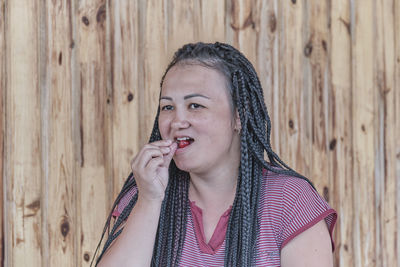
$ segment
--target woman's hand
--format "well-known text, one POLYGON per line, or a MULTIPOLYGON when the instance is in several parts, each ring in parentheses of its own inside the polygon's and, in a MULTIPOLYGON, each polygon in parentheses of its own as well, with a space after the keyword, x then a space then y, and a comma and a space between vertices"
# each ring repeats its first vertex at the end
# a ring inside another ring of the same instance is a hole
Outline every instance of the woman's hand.
POLYGON ((139 192, 138 199, 135 206, 125 224, 124 229, 115 241, 110 246, 97 266, 150 266, 153 252, 161 208, 161 202, 163 201, 169 177, 168 169, 172 158, 177 148, 177 144, 169 140, 160 140, 144 146, 131 162, 132 169, 139 192))
POLYGON ((177 144, 169 140, 161 140, 148 144, 147 143, 134 158, 131 163, 132 170, 139 190, 139 196, 141 199, 145 199, 149 201, 163 201, 169 177, 168 169, 172 158, 177 148, 177 144))

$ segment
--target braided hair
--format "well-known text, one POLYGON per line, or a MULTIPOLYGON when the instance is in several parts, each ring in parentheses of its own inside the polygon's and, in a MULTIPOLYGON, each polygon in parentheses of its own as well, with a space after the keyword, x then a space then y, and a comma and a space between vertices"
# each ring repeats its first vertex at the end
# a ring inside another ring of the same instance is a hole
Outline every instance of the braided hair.
MULTIPOLYGON (((270 140, 271 130, 271 123, 264 100, 262 88, 254 67, 243 54, 230 45, 218 42, 213 44, 200 42, 193 44, 186 44, 175 53, 162 78, 160 85, 162 87, 165 76, 172 67, 178 64, 196 64, 214 69, 219 72, 225 77, 227 90, 229 91, 232 111, 238 112, 241 124, 240 144, 241 150, 239 171, 235 197, 230 216, 226 233, 225 266, 250 266, 254 264, 256 255, 256 240, 259 228, 257 214, 260 193, 263 177, 262 173, 264 169, 281 174, 295 176, 310 182, 303 176, 293 170, 283 162, 271 148, 270 140), (264 158, 264 152, 268 156, 269 163, 264 158)), ((169 180, 162 205, 151 264, 153 266, 174 266, 178 265, 184 242, 189 201, 188 197, 189 179, 189 174, 177 168, 172 159, 169 169, 169 180)), ((107 231, 108 237, 101 253, 97 260, 97 264, 110 245, 124 229, 117 230, 128 217, 137 200, 137 194, 135 194, 118 218, 110 232, 111 213, 109 214, 96 253, 107 231)), ((112 209, 113 211, 120 200, 136 183, 131 173, 114 203, 112 209)), ((150 139, 153 142, 161 139, 158 123, 160 108, 158 108, 156 117, 150 139)))

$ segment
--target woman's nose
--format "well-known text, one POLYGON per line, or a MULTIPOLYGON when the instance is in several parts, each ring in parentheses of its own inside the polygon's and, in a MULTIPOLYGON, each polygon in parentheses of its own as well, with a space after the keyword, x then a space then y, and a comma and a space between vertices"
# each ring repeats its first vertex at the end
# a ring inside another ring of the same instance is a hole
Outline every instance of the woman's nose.
POLYGON ((188 120, 187 119, 186 115, 182 112, 176 112, 174 117, 171 123, 171 128, 176 129, 174 130, 183 129, 189 127, 190 124, 188 120))

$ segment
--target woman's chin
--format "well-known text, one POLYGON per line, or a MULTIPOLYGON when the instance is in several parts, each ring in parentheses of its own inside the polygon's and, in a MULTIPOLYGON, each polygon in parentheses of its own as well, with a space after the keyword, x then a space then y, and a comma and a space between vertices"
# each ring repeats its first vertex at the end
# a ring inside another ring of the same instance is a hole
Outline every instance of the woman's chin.
POLYGON ((194 167, 190 164, 189 164, 186 162, 174 159, 175 165, 181 170, 186 172, 190 172, 193 168, 194 167))

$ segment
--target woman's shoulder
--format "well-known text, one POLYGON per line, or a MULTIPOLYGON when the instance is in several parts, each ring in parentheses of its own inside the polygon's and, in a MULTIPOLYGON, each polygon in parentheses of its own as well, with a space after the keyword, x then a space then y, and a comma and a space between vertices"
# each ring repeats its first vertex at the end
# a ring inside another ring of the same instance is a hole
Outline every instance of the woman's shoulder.
POLYGON ((263 169, 263 191, 267 191, 269 193, 279 193, 288 196, 293 195, 297 195, 310 190, 314 190, 314 189, 310 182, 302 178, 298 177, 293 174, 287 173, 283 173, 280 171, 286 171, 283 169, 274 167, 273 170, 263 169))
MULTIPOLYGON (((277 242, 280 248, 284 247, 290 240, 318 222, 324 219, 328 227, 329 232, 332 237, 332 233, 337 217, 336 211, 332 209, 325 199, 315 190, 311 183, 306 180, 292 175, 277 173, 270 170, 263 170, 264 185, 261 194, 261 202, 262 218, 267 218, 271 225, 273 225, 277 242)), ((332 238, 332 244, 334 247, 333 238, 332 238)))
POLYGON ((310 182, 302 178, 293 175, 280 173, 269 170, 263 170, 263 186, 261 192, 261 200, 270 208, 279 209, 284 213, 281 215, 288 214, 294 214, 300 212, 305 212, 308 214, 317 214, 331 209, 327 202, 314 188, 310 182))

